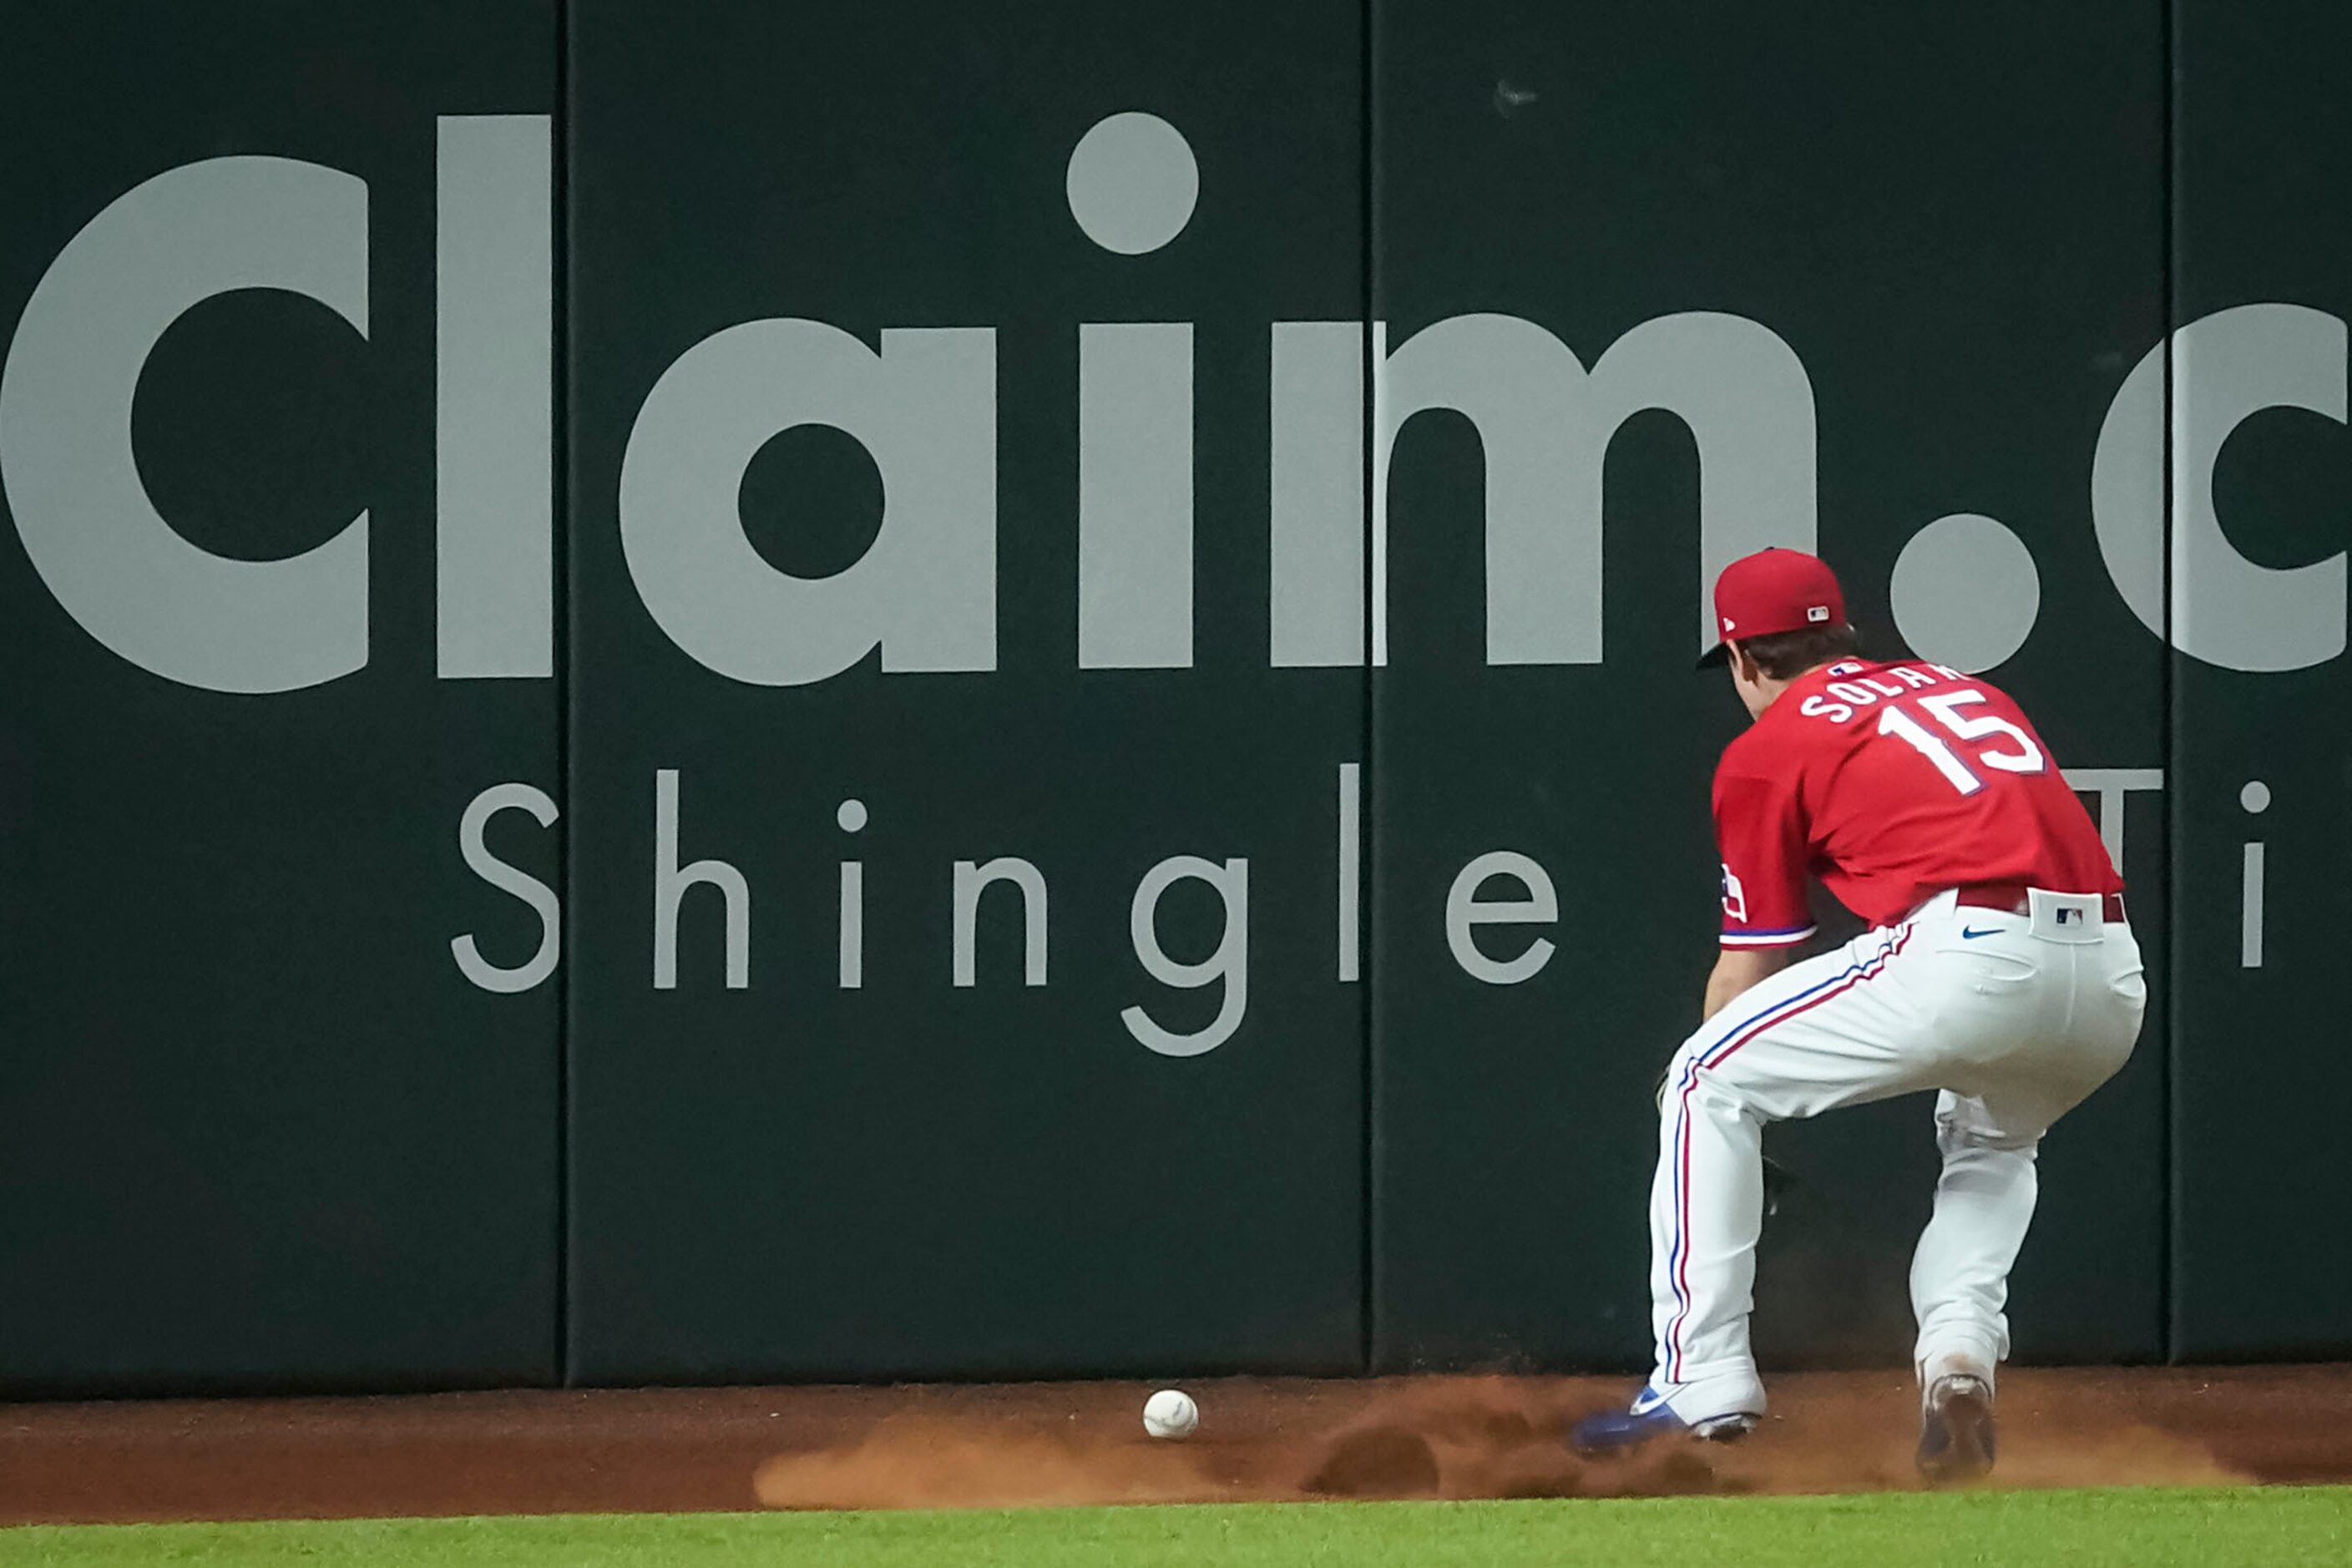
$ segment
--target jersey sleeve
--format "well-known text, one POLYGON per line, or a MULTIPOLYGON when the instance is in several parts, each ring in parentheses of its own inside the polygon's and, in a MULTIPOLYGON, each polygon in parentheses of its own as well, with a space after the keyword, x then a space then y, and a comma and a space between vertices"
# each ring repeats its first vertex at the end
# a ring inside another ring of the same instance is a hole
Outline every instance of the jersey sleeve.
POLYGON ((1722 865, 1722 945, 1727 948, 1790 946, 1802 942, 1815 933, 1805 894, 1809 834, 1794 767, 1766 776, 1736 765, 1728 756, 1716 776, 1713 801, 1717 845, 1722 865))

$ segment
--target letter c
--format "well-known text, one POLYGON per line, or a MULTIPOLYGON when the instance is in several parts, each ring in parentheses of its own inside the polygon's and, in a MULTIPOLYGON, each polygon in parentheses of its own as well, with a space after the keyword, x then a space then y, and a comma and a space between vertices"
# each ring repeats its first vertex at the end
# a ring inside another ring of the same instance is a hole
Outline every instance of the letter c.
MULTIPOLYGON (((2300 408, 2344 424, 2347 417, 2347 325, 2339 317, 2305 307, 2271 301, 2228 309, 2189 323, 2173 333, 2176 511, 2168 572, 2173 646, 2207 663, 2247 672, 2285 671, 2320 665, 2343 654, 2347 645, 2347 557, 2344 552, 2294 569, 2272 569, 2245 559, 2221 531, 2211 489, 2215 465, 2227 438, 2251 416, 2273 407, 2300 408)), ((2111 579, 2143 626, 2163 635, 2168 573, 2164 552, 2165 346, 2159 343, 2132 371, 2109 408, 2095 456, 2092 487, 2095 531, 2111 579)))
POLYGON ((257 563, 220 557, 184 539, 157 512, 138 473, 131 444, 132 401, 142 368, 162 334, 194 304, 232 289, 274 289, 303 295, 333 309, 364 338, 368 330, 368 195, 364 181, 322 165, 273 157, 233 156, 186 164, 150 178, 104 208, 61 249, 28 300, 0 378, 0 478, 29 559, 58 602, 94 637, 128 661, 174 682, 220 691, 260 694, 314 686, 362 668, 368 656, 367 513, 363 510, 328 541, 294 558, 257 563))

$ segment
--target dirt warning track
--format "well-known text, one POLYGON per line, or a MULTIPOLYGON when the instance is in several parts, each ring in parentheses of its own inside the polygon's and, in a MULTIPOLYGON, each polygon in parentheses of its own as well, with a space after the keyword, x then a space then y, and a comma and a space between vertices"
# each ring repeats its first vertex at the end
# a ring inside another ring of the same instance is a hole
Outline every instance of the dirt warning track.
MULTIPOLYGON (((1139 1424, 1149 1384, 1117 1383, 498 1393, 357 1399, 175 1401, 0 1405, 0 1522, 535 1512, 1027 1505, 1393 1496, 1487 1497, 1855 1490, 1912 1486, 1913 1398, 1905 1374, 1895 1373, 1791 1374, 1773 1381, 1774 1410, 1756 1436, 1732 1448, 1668 1447, 1626 1462, 1579 1462, 1558 1441, 1567 1418, 1627 1396, 1626 1380, 1464 1377, 1360 1380, 1217 1379, 1188 1384, 1202 1405, 1202 1430, 1188 1442, 1154 1442, 1139 1424)), ((2352 1481, 2352 1366, 2017 1372, 2003 1379, 2000 1486, 2352 1481)))

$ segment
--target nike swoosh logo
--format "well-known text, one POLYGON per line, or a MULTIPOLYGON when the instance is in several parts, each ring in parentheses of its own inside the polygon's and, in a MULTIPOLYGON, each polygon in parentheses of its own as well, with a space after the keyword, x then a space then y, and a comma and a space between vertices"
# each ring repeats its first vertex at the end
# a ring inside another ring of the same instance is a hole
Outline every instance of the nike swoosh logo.
POLYGON ((1969 940, 1986 937, 2000 933, 1999 928, 1985 930, 1975 930, 1964 926, 1960 933, 1961 938, 1969 940))

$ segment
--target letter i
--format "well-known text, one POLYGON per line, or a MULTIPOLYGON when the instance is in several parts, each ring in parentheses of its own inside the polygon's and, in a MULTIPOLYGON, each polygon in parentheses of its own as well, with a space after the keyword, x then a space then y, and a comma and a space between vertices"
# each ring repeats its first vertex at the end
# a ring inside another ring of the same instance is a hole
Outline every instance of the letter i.
MULTIPOLYGON (((2247 842, 2242 850, 2241 960, 2242 968, 2263 967, 2264 868, 2264 844, 2258 840, 2247 842)), ((2272 801, 2269 787, 2259 780, 2247 782, 2240 795, 2241 806, 2251 815, 2263 813, 2272 801)))
MULTIPOLYGON (((863 924, 862 860, 844 860, 840 866, 838 983, 841 989, 862 988, 863 924)), ((837 824, 844 832, 856 834, 867 825, 868 814, 862 802, 853 798, 841 802, 836 814, 837 824)))
MULTIPOLYGON (((1190 322, 1125 321, 1078 325, 1078 663, 1081 668, 1188 668, 1193 663, 1193 328, 1190 322)), ((1066 182, 1070 209, 1082 233, 1104 250, 1129 258, 1151 253, 1171 242, 1190 221, 1198 195, 1198 166, 1181 132, 1156 116, 1130 111, 1112 115, 1089 129, 1072 153, 1066 182)))

